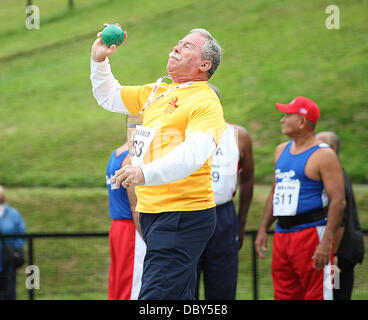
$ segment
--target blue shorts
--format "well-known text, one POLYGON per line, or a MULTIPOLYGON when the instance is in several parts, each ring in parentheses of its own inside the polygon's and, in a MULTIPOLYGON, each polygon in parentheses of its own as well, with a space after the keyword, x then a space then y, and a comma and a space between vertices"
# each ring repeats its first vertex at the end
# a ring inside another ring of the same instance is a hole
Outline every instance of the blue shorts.
POLYGON ((214 207, 209 209, 196 211, 183 211, 167 212, 155 214, 143 213, 140 214, 140 223, 143 235, 147 248, 145 256, 141 290, 138 299, 141 300, 192 300, 195 298, 196 278, 196 270, 199 259, 207 243, 214 231, 216 223, 216 209, 214 207))

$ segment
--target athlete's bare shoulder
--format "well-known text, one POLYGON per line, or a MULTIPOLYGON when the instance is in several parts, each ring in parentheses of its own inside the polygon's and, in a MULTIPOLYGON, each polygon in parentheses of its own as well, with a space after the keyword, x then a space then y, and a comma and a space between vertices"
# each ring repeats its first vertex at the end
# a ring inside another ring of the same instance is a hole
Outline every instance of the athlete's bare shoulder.
POLYGON ((276 163, 281 154, 290 141, 285 141, 287 142, 284 142, 278 145, 275 150, 274 157, 274 162, 276 163))
POLYGON ((314 152, 310 158, 311 162, 315 162, 328 164, 329 162, 334 161, 332 162, 338 161, 338 158, 334 150, 324 143, 321 143, 319 144, 320 148, 314 152))
POLYGON ((322 178, 323 172, 333 170, 336 166, 340 166, 338 158, 334 150, 329 147, 328 145, 324 144, 320 144, 321 147, 312 154, 308 160, 305 167, 305 172, 308 177, 317 180, 321 180, 322 178))
POLYGON ((252 150, 252 140, 250 135, 247 130, 243 127, 242 126, 233 124, 235 130, 235 134, 237 138, 238 142, 239 150, 242 152, 248 152, 252 150))
POLYGON ((233 125, 236 130, 237 130, 238 134, 244 135, 248 135, 248 132, 243 126, 235 124, 232 124, 232 127, 233 125))

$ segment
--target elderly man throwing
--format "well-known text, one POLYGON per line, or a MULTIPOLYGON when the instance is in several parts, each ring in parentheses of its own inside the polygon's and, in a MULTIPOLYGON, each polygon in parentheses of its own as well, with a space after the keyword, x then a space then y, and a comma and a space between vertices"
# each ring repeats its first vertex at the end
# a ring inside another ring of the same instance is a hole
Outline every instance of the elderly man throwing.
POLYGON ((139 299, 194 299, 196 280, 196 267, 200 256, 215 227, 215 205, 213 191, 211 185, 211 163, 212 155, 225 127, 221 103, 215 93, 208 85, 208 80, 215 72, 220 62, 222 49, 209 32, 203 29, 195 29, 177 43, 169 55, 167 71, 173 82, 169 84, 162 81, 165 77, 161 77, 154 83, 141 86, 121 86, 112 74, 107 56, 115 52, 117 48, 113 45, 109 48, 103 44, 99 33, 92 47, 91 76, 94 97, 101 106, 109 111, 123 113, 141 117, 143 121, 142 126, 137 127, 132 155, 132 166, 126 166, 117 171, 112 181, 127 187, 135 187, 137 198, 136 211, 140 212, 140 224, 147 247, 139 299))

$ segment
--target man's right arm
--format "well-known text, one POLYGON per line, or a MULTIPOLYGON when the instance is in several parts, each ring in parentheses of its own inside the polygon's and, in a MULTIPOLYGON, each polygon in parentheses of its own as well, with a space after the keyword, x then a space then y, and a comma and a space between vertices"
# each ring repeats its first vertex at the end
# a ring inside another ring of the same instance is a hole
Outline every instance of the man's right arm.
POLYGON ((93 44, 91 54, 91 71, 90 78, 92 85, 93 94, 99 105, 105 109, 114 112, 129 114, 128 110, 124 104, 121 97, 121 89, 122 87, 114 77, 111 71, 111 65, 110 67, 108 56, 116 52, 117 48, 115 45, 108 47, 104 44, 101 38, 101 32, 97 34, 97 38, 93 44))
POLYGON ((264 253, 267 249, 267 232, 270 227, 276 219, 273 215, 273 195, 274 191, 275 183, 274 183, 271 191, 267 199, 266 205, 263 218, 261 225, 258 230, 256 239, 254 244, 257 253, 260 258, 264 258, 265 257, 264 253))
POLYGON ((91 59, 91 73, 90 77, 92 85, 92 91, 95 98, 98 104, 105 109, 112 112, 117 112, 126 114, 130 114, 128 110, 124 104, 121 98, 121 89, 122 87, 112 74, 110 65, 107 56, 104 62, 97 62, 91 59))
MULTIPOLYGON (((273 186, 271 191, 267 199, 266 205, 262 222, 258 230, 257 236, 254 244, 257 253, 259 257, 263 258, 265 257, 264 253, 267 249, 267 232, 276 219, 273 215, 273 197, 274 191, 276 184, 276 177, 274 176, 273 186)), ((274 164, 276 165, 277 161, 287 144, 287 142, 281 144, 276 148, 274 156, 274 164)))

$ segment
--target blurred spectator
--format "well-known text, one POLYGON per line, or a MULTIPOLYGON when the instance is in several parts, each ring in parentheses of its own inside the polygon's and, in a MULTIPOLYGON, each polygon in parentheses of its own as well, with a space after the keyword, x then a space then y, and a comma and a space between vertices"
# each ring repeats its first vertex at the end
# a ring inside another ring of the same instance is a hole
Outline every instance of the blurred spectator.
MULTIPOLYGON (((341 225, 337 233, 335 240, 335 253, 334 264, 337 265, 340 270, 339 288, 334 288, 333 297, 334 295, 334 300, 350 300, 354 283, 354 268, 357 263, 362 263, 365 249, 364 246, 363 234, 360 226, 357 208, 353 191, 352 184, 348 175, 344 169, 343 170, 345 188, 346 204, 341 225)), ((340 141, 338 136, 332 132, 319 132, 316 137, 321 141, 327 143, 339 156, 340 146, 340 141)))
MULTIPOLYGON (((24 243, 24 238, 6 238, 0 240, 0 299, 7 300, 16 300, 16 269, 24 263, 24 255, 23 251, 24 243)), ((11 207, 6 203, 6 199, 4 187, 0 186, 0 234, 4 235, 19 234, 25 233, 25 224, 21 215, 17 210, 11 207)))

